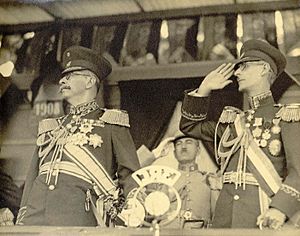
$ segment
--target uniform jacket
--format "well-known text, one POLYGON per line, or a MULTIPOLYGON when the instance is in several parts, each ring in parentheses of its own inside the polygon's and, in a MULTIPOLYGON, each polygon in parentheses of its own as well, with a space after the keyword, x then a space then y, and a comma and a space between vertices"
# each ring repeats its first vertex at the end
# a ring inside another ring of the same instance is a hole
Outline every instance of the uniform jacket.
MULTIPOLYGON (((204 227, 207 223, 211 221, 215 203, 216 200, 214 191, 210 189, 207 180, 207 173, 199 171, 197 164, 193 166, 187 167, 179 165, 179 170, 181 175, 175 184, 174 187, 178 192, 182 201, 181 211, 178 217, 169 225, 167 227, 174 227, 181 228, 184 221, 195 220, 203 220, 203 222, 196 222, 192 227, 198 227, 196 226, 204 227)), ((186 224, 185 228, 189 226, 186 224)))
POLYGON ((39 132, 37 140, 37 148, 33 156, 31 164, 25 184, 25 187, 22 199, 18 223, 28 225, 50 225, 91 226, 96 225, 96 221, 91 210, 85 204, 86 195, 88 190, 90 190, 94 201, 97 197, 91 179, 79 178, 75 171, 71 171, 67 173, 62 170, 58 170, 50 172, 49 168, 43 169, 46 164, 54 166, 58 163, 73 163, 65 151, 65 144, 70 143, 82 148, 100 162, 110 177, 114 180, 118 180, 118 184, 124 191, 125 196, 135 185, 130 175, 139 168, 139 163, 137 158, 136 151, 132 138, 129 131, 129 122, 127 113, 119 110, 112 110, 100 109, 96 103, 93 101, 76 107, 72 107, 68 115, 55 119, 42 120, 39 125, 39 132))
MULTIPOLYGON (((193 137, 212 142, 216 140, 218 148, 225 153, 229 149, 220 140, 224 134, 226 128, 229 130, 229 141, 237 137, 234 126, 234 122, 237 114, 240 113, 252 136, 260 144, 260 148, 270 161, 281 178, 282 182, 280 189, 275 193, 266 192, 270 198, 270 206, 278 209, 290 217, 296 212, 300 210, 300 163, 299 159, 300 147, 298 140, 300 136, 299 107, 284 106, 280 108, 274 105, 274 101, 270 93, 251 99, 252 107, 249 111, 243 112, 236 108, 231 108, 229 113, 223 112, 218 123, 208 119, 207 114, 209 107, 209 97, 198 97, 190 95, 186 93, 182 108, 182 118, 180 123, 180 127, 183 132, 193 137)), ((256 227, 256 219, 260 212, 260 205, 258 199, 258 190, 257 186, 247 185, 245 190, 240 186, 236 188, 233 184, 224 184, 216 206, 216 213, 213 226, 218 227, 256 227)), ((231 156, 226 167, 225 172, 233 172, 237 171, 241 149, 239 145, 231 156)), ((245 169, 247 173, 254 173, 255 169, 251 168, 246 159, 245 169)))

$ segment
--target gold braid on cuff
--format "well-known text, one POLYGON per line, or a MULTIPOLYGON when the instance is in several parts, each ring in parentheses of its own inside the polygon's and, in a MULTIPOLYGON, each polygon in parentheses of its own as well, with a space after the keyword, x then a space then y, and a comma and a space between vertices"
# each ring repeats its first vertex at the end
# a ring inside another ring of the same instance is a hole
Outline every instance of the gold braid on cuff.
POLYGON ((182 116, 187 119, 194 121, 201 121, 205 119, 206 119, 207 115, 207 113, 198 115, 189 113, 182 109, 182 116))
POLYGON ((290 195, 293 197, 294 197, 298 200, 296 201, 300 201, 300 192, 290 186, 283 184, 282 183, 281 190, 290 195))

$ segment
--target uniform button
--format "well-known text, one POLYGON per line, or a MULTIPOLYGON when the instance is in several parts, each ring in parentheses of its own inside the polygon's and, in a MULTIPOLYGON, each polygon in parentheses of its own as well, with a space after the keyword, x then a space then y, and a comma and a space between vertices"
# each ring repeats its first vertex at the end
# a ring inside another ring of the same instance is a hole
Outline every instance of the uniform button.
POLYGON ((187 198, 187 201, 191 201, 191 199, 189 198, 187 198))
POLYGON ((239 200, 240 196, 239 198, 239 195, 234 195, 234 200, 239 200))
POLYGON ((55 189, 55 186, 53 185, 51 185, 47 188, 52 191, 53 190, 55 189))

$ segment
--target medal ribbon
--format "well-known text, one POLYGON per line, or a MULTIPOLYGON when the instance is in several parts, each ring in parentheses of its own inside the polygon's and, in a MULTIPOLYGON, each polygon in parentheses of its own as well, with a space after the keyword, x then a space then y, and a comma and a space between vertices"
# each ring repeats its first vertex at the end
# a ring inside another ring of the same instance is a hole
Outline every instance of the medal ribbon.
POLYGON ((64 148, 64 152, 81 170, 85 172, 96 185, 105 196, 112 195, 114 195, 115 189, 116 191, 116 186, 114 182, 103 166, 101 164, 95 157, 87 148, 78 146, 71 143, 67 143, 64 148))

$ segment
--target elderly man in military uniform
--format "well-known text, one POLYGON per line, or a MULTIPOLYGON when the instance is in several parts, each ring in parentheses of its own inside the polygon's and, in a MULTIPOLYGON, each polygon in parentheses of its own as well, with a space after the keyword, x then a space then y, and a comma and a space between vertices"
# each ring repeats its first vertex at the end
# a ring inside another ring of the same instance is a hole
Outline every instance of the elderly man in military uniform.
POLYGON ((114 222, 124 203, 124 196, 135 187, 134 182, 131 178, 131 174, 139 168, 139 164, 134 143, 129 131, 129 121, 128 114, 124 111, 111 109, 103 109, 98 106, 95 100, 100 84, 111 72, 112 68, 108 61, 90 49, 79 46, 72 46, 63 53, 63 70, 60 82, 60 91, 63 96, 71 105, 69 113, 61 118, 43 120, 39 123, 37 145, 26 181, 17 223, 21 225, 83 226, 104 226, 114 222))
POLYGON ((212 226, 218 228, 253 228, 257 227, 264 228, 279 229, 296 212, 300 210, 300 164, 299 159, 300 147, 296 140, 300 137, 300 104, 275 105, 270 88, 271 84, 284 69, 286 64, 286 59, 279 50, 262 40, 247 40, 241 48, 241 57, 236 64, 223 64, 208 74, 200 85, 198 89, 186 92, 182 108, 182 115, 180 127, 183 132, 206 141, 214 142, 216 146, 216 158, 220 165, 220 174, 223 185, 216 206, 215 215, 212 226), (225 107, 218 122, 210 120, 207 114, 210 102, 209 96, 212 90, 222 89, 233 81, 228 78, 234 74, 237 78, 239 90, 247 95, 249 99, 250 109, 245 112, 233 107, 225 107))
POLYGON ((180 171, 181 175, 174 186, 178 192, 182 201, 182 205, 180 213, 176 219, 166 227, 171 228, 201 228, 208 227, 209 223, 211 222, 214 211, 216 200, 219 194, 219 190, 217 189, 211 190, 207 178, 210 174, 199 170, 196 160, 200 150, 199 140, 193 138, 182 133, 178 133, 173 140, 174 146, 174 155, 178 162, 178 170, 180 171))

